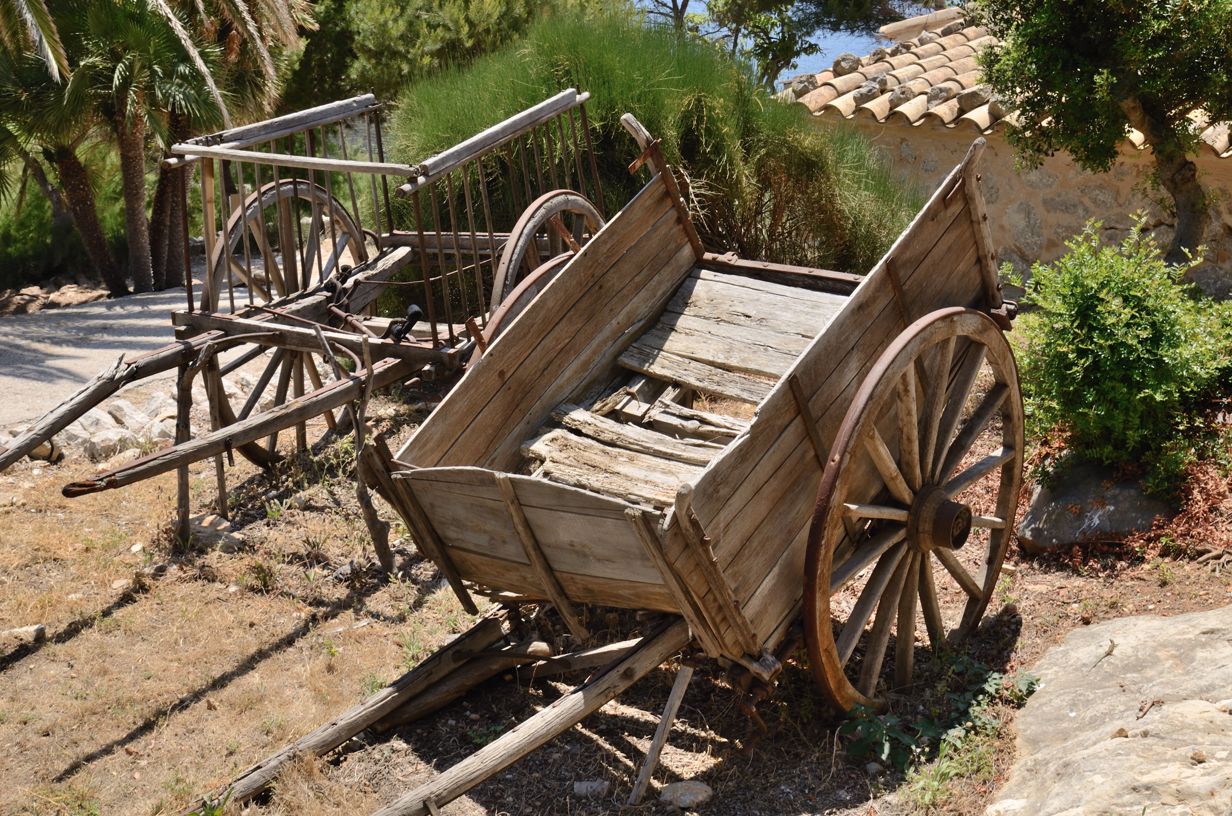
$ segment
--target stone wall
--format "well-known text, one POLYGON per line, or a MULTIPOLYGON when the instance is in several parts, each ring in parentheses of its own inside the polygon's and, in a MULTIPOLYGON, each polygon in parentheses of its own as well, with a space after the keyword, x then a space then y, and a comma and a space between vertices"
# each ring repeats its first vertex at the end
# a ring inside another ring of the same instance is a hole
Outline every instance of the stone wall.
MULTIPOLYGON (((1081 230, 1088 218, 1102 219, 1108 240, 1117 242, 1131 225, 1133 212, 1146 209, 1149 224, 1164 247, 1170 241, 1172 220, 1157 202, 1171 203, 1162 191, 1149 191, 1143 180, 1153 166, 1151 154, 1126 142, 1121 161, 1107 174, 1092 174, 1081 170, 1065 155, 1052 156, 1034 171, 1016 170, 1013 150, 1002 135, 995 132, 987 137, 988 147, 981 162, 982 185, 987 202, 998 262, 1008 261, 1024 272, 1033 260, 1048 262, 1065 253, 1065 241, 1081 230)), ((844 121, 828 115, 813 118, 819 127, 851 127, 864 135, 896 165, 931 191, 963 157, 976 136, 970 129, 881 123, 860 117, 844 121)), ((1192 276, 1206 292, 1226 298, 1232 294, 1232 158, 1222 160, 1203 148, 1197 159, 1200 180, 1215 200, 1216 211, 1208 227, 1206 263, 1192 276)))

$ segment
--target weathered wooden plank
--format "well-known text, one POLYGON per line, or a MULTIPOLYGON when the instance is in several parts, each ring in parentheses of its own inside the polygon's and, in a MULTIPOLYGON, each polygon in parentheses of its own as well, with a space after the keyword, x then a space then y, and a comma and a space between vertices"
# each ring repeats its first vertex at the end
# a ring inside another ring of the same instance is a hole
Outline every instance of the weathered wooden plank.
POLYGON ((561 430, 554 430, 527 443, 523 448, 523 454, 542 463, 542 475, 549 479, 617 498, 664 507, 672 503, 678 487, 700 473, 699 467, 610 446, 561 430))
POLYGON ((798 335, 809 341, 842 309, 846 297, 827 295, 826 301, 804 305, 789 298, 728 284, 726 280, 717 278, 701 278, 700 272, 685 283, 667 305, 666 312, 688 315, 736 325, 798 335))
MULTIPOLYGON (((579 512, 568 504, 579 504, 568 487, 546 483, 560 503, 554 505, 543 500, 543 480, 517 476, 506 476, 514 482, 526 520, 553 570, 630 582, 654 584, 661 580, 658 571, 645 555, 639 542, 634 538, 622 513, 629 505, 614 499, 594 496, 594 501, 607 503, 603 515, 579 512)), ((480 469, 447 469, 405 473, 414 487, 415 495, 452 554, 464 550, 525 564, 529 563, 521 542, 509 519, 508 509, 496 481, 497 473, 480 469)))
MULTIPOLYGON (((608 379, 615 370, 615 362, 622 344, 629 337, 639 335, 657 319, 663 304, 691 266, 693 249, 687 242, 675 243, 683 234, 677 230, 658 246, 658 250, 648 261, 641 251, 629 261, 631 266, 640 265, 640 271, 619 291, 603 300, 604 306, 594 321, 601 327, 592 333, 588 342, 577 337, 579 350, 551 380, 546 374, 540 381, 552 383, 543 390, 528 388, 529 398, 523 402, 522 409, 511 417, 511 431, 493 453, 492 461, 506 467, 517 461, 521 441, 538 427, 553 407, 564 399, 576 400, 596 382, 608 379), (610 312, 612 302, 622 304, 614 314, 610 312)), ((646 249, 653 251, 656 246, 648 239, 646 249)), ((558 364, 553 360, 548 366, 555 370, 558 364)))
POLYGON ((664 320, 637 340, 639 347, 661 351, 729 370, 776 378, 790 367, 797 356, 784 348, 738 341, 719 332, 708 332, 705 327, 682 326, 670 320, 664 320))
MULTIPOLYGON (((678 604, 664 585, 617 580, 586 573, 579 574, 556 569, 554 573, 567 595, 578 602, 630 609, 643 609, 678 613, 678 604)), ((510 561, 491 555, 451 547, 450 552, 460 571, 474 582, 491 588, 518 594, 528 599, 549 600, 539 583, 538 579, 528 564, 510 561)))
POLYGON ((510 517, 531 566, 539 580, 541 586, 576 639, 582 643, 589 639, 589 634, 573 604, 557 579, 526 517, 512 481, 505 474, 497 474, 496 481, 510 513, 510 517))
MULTIPOLYGON (((638 236, 646 233, 663 215, 675 219, 671 204, 660 182, 652 180, 622 212, 608 222, 535 300, 539 307, 525 310, 515 321, 516 331, 504 331, 398 453, 398 460, 422 466, 478 464, 505 435, 512 411, 506 411, 504 404, 492 405, 497 398, 516 403, 523 394, 508 394, 509 390, 530 388, 543 371, 543 367, 531 365, 536 371, 520 374, 528 358, 557 358, 556 373, 568 364, 562 349, 571 348, 579 332, 592 333, 596 283, 604 278, 638 236), (483 421, 479 428, 470 430, 482 415, 483 421)), ((611 294, 610 284, 602 294, 611 294)))
POLYGON ((613 421, 566 402, 553 411, 552 418, 564 427, 602 443, 616 446, 632 451, 690 464, 705 465, 722 449, 722 445, 699 440, 679 439, 636 425, 613 421))
POLYGON ((730 255, 707 253, 703 259, 703 266, 718 271, 739 274, 784 285, 848 296, 862 281, 863 276, 859 275, 770 262, 741 259, 730 255))
POLYGON ((688 386, 705 393, 756 405, 761 402, 770 391, 773 383, 742 372, 730 371, 703 362, 690 359, 645 345, 638 341, 629 347, 618 359, 623 367, 655 378, 688 386))

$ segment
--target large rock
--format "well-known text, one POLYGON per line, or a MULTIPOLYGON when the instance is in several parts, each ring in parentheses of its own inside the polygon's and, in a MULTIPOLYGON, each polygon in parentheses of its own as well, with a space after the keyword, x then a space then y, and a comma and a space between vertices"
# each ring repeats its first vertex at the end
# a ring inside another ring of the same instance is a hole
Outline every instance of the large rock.
POLYGON ((1166 503, 1147 495, 1137 481, 1116 481, 1106 468, 1091 464, 1084 464, 1073 467, 1058 477, 1056 483, 1047 487, 1038 484, 1033 493, 1030 505, 1017 531, 1019 539, 1027 550, 1037 554, 1078 543, 1095 540, 1118 540, 1136 531, 1149 530, 1157 516, 1169 516, 1172 511, 1166 503))
POLYGON ((834 60, 831 70, 836 77, 846 75, 855 72, 863 66, 860 59, 857 55, 847 52, 841 54, 834 60))
POLYGON ((1226 608, 1168 618, 1152 616, 1125 618, 1075 630, 1045 655, 1035 669, 1042 685, 1016 718, 1017 758, 1005 785, 986 816, 1054 816, 1168 814, 1226 816, 1232 809, 1232 609, 1226 608))

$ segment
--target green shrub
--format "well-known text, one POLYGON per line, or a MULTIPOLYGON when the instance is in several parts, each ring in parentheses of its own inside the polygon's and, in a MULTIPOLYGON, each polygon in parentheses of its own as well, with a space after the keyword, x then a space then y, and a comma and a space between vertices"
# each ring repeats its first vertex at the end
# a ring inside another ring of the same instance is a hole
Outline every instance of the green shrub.
POLYGON ((1058 427, 1068 433, 1072 453, 1110 465, 1155 460, 1175 466, 1175 442, 1197 404, 1215 388, 1232 368, 1232 315, 1226 307, 1197 297, 1191 288, 1179 282, 1186 268, 1166 265, 1157 242, 1145 232, 1141 221, 1119 245, 1104 245, 1100 239, 1101 222, 1094 221, 1067 244, 1070 252, 1052 264, 1034 264, 1026 298, 1041 310, 1027 325, 1027 343, 1023 356, 1023 382, 1030 424, 1037 435, 1058 427))
POLYGON ((737 251, 741 256, 862 272, 872 266, 913 215, 922 198, 872 155, 868 144, 853 134, 817 131, 803 106, 780 103, 758 86, 749 67, 706 42, 649 25, 627 14, 558 13, 532 24, 523 39, 498 51, 409 86, 401 98, 394 124, 397 159, 411 164, 571 85, 592 94, 587 106, 608 212, 618 211, 645 180, 631 177, 626 168, 638 150, 618 122, 622 113, 631 112, 661 141, 665 157, 685 172, 703 240, 714 249, 737 251))

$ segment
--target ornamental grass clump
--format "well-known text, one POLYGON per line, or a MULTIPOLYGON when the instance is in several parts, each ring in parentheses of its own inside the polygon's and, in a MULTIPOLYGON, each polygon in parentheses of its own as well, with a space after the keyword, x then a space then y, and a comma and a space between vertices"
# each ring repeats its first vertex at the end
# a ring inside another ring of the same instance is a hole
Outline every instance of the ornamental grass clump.
POLYGON ((1159 246, 1140 220, 1119 245, 1104 244, 1100 238, 1102 223, 1093 220, 1067 244, 1070 252, 1051 264, 1034 264, 1026 298, 1040 310, 1026 325, 1027 341, 1022 361, 1022 376, 1030 427, 1037 438, 1058 429, 1066 435, 1071 454, 1107 465, 1136 467, 1159 486, 1162 467, 1178 473, 1187 432, 1204 402, 1226 389, 1232 366, 1232 314, 1226 305, 1203 299, 1180 279, 1194 264, 1175 266, 1165 263, 1159 246))

